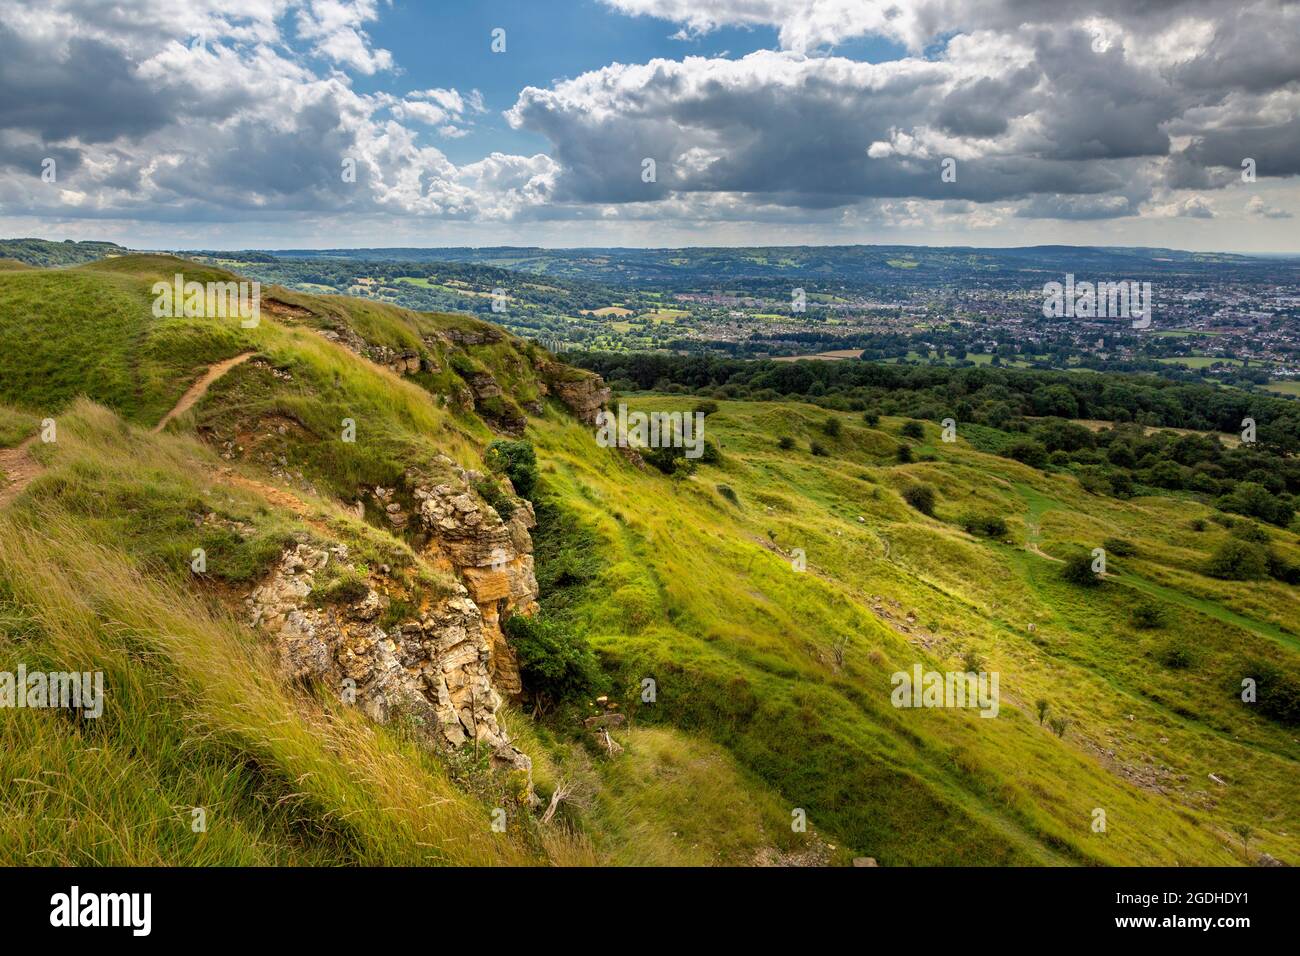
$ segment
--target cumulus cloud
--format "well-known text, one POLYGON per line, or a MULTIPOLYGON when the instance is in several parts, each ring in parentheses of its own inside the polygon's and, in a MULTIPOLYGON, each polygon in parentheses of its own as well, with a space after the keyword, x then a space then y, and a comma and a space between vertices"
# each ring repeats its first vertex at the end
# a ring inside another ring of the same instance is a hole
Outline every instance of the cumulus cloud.
MULTIPOLYGON (((536 155, 466 154, 476 131, 491 124, 482 94, 466 82, 393 93, 402 67, 370 34, 388 8, 374 0, 150 0, 105 4, 90 0, 9 0, 0 29, 0 199, 9 214, 202 221, 357 214, 481 221, 554 220, 700 223, 741 222, 841 226, 1010 228, 1015 221, 1207 218, 1238 205, 1209 198, 1242 187, 1242 163, 1250 158, 1261 181, 1300 176, 1300 5, 1279 0, 1086 0, 1076 5, 1030 0, 602 0, 610 10, 661 19, 689 35, 735 26, 773 28, 780 47, 737 56, 688 56, 606 66, 521 90, 504 116, 510 127, 550 144, 536 155), (845 55, 843 43, 867 36, 891 39, 909 54, 879 63, 845 55), (46 158, 58 168, 55 184, 39 178, 46 158)), ((1245 212, 1256 220, 1290 218, 1285 209, 1252 196, 1245 212)))
POLYGON ((448 138, 463 137, 472 115, 483 112, 482 94, 447 88, 420 89, 401 97, 356 92, 345 71, 367 74, 393 66, 390 53, 375 49, 361 26, 378 16, 374 2, 267 2, 171 4, 168 0, 143 0, 128 17, 91 1, 56 0, 45 16, 35 3, 16 2, 0 28, 0 62, 4 62, 5 95, 0 101, 0 200, 11 214, 203 220, 374 211, 468 219, 505 219, 544 199, 552 165, 547 157, 514 157, 516 174, 493 170, 510 165, 497 157, 458 167, 436 148, 422 143, 416 130, 427 127, 448 138), (55 183, 41 180, 42 161, 55 159, 55 183), (281 24, 306 46, 296 54, 281 24), (321 57, 330 64, 323 72, 312 61, 321 57))
POLYGON ((1292 218, 1292 214, 1286 210, 1266 204, 1262 197, 1255 195, 1246 203, 1245 210, 1249 215, 1272 219, 1287 219, 1292 218))

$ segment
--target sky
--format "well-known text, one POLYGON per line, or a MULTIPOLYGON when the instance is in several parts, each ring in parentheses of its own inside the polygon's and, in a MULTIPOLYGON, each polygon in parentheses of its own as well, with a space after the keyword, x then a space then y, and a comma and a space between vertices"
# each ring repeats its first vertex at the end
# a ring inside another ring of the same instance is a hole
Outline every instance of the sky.
POLYGON ((1287 0, 433 0, 6 0, 0 26, 0 236, 112 240, 134 248, 314 248, 376 246, 647 246, 899 243, 988 246, 1051 244, 1144 245, 1199 250, 1300 253, 1300 3, 1287 0))

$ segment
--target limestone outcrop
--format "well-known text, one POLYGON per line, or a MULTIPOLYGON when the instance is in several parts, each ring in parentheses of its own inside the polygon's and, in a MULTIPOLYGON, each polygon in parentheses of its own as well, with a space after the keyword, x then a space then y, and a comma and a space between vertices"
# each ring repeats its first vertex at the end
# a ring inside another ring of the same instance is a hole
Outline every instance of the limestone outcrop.
POLYGON ((285 552, 274 572, 246 599, 250 623, 275 638, 283 672, 292 679, 316 679, 381 724, 402 715, 425 727, 439 742, 455 747, 474 741, 490 749, 494 766, 530 774, 532 762, 512 744, 496 717, 501 701, 491 676, 492 636, 478 607, 464 587, 457 584, 449 594, 435 596, 402 594, 403 605, 419 608, 407 617, 386 621, 393 602, 382 579, 372 579, 359 598, 343 605, 315 603, 318 579, 332 561, 348 561, 348 548, 341 544, 322 547, 301 541, 285 552))
MULTIPOLYGON (((420 529, 427 535, 423 556, 457 576, 482 615, 484 628, 491 645, 491 673, 498 690, 508 698, 516 698, 522 690, 517 662, 500 626, 511 614, 533 614, 537 609, 538 586, 535 575, 530 530, 536 523, 533 507, 529 501, 510 495, 513 510, 505 519, 472 489, 484 476, 479 472, 462 469, 445 456, 438 456, 442 477, 435 479, 413 471, 407 477, 415 502, 420 529)), ((508 479, 495 479, 508 486, 508 479)))

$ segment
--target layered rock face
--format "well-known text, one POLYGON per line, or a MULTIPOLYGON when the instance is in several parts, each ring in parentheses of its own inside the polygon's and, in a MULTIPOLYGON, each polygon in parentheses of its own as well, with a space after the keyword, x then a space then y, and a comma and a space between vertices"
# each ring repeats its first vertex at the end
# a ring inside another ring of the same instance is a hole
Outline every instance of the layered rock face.
POLYGON ((590 425, 596 425, 596 415, 610 399, 612 391, 599 376, 592 374, 576 378, 562 379, 554 376, 549 383, 556 396, 563 402, 580 421, 590 425))
POLYGON ((473 484, 483 477, 480 473, 461 469, 443 455, 437 459, 448 477, 436 480, 414 473, 407 475, 417 503, 419 526, 430 536, 424 554, 437 565, 455 573, 482 615, 484 627, 492 648, 491 661, 492 677, 499 691, 508 698, 518 697, 522 690, 517 662, 501 630, 502 621, 512 614, 533 614, 537 609, 538 590, 529 531, 536 523, 533 507, 529 501, 513 497, 514 509, 507 521, 472 492, 473 484))
POLYGON ((343 544, 320 548, 302 542, 286 552, 275 572, 246 599, 251 623, 275 638, 283 670, 290 678, 318 680, 383 724, 400 715, 414 719, 453 748, 474 740, 491 749, 494 766, 530 773, 532 762, 511 743, 495 715, 502 701, 492 682, 493 638, 478 607, 463 586, 434 600, 420 595, 418 614, 382 628, 378 621, 391 604, 388 593, 369 585, 361 599, 344 606, 316 607, 311 600, 318 574, 332 561, 346 561, 349 553, 343 544))

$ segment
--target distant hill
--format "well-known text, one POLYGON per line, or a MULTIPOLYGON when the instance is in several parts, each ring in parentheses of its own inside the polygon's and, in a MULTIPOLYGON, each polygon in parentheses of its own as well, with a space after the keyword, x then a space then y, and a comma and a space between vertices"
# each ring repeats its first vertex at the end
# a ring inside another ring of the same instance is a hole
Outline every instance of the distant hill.
POLYGON ((61 242, 34 238, 0 240, 0 258, 9 259, 32 266, 43 267, 55 267, 77 265, 127 253, 129 250, 115 243, 103 241, 78 241, 66 240, 61 242))
POLYGON ((1055 276, 1083 269, 1137 279, 1159 276, 1217 274, 1230 265, 1235 277, 1300 276, 1300 258, 1259 257, 1227 253, 1200 253, 1169 249, 1046 245, 1003 249, 890 245, 632 249, 609 248, 547 249, 527 247, 373 248, 314 250, 267 250, 223 255, 245 261, 272 254, 283 259, 295 259, 473 263, 551 277, 582 279, 623 286, 679 288, 705 281, 782 279, 817 276, 843 282, 849 286, 886 282, 926 287, 959 281, 1006 281, 1022 283, 1028 275, 1055 276))

